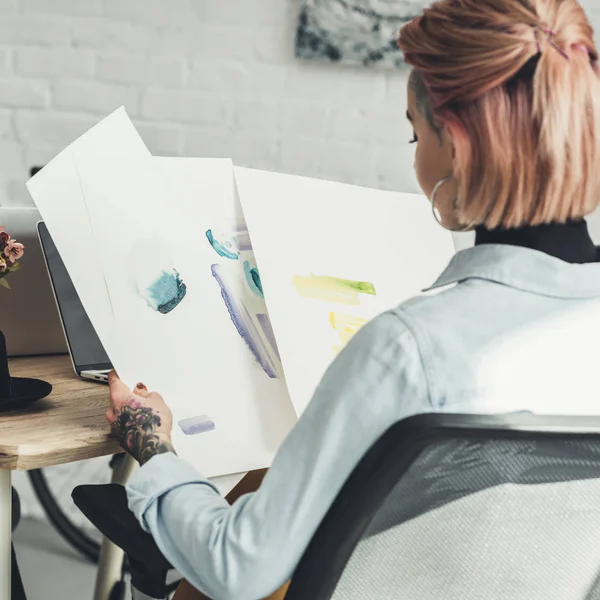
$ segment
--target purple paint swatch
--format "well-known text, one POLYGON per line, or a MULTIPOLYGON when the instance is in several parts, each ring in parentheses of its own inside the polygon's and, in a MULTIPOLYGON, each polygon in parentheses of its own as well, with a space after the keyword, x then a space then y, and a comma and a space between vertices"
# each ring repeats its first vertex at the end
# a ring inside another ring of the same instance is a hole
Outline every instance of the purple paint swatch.
POLYGON ((236 233, 235 238, 237 245, 239 251, 252 251, 252 245, 247 229, 239 233, 236 233))
POLYGON ((185 435, 191 436, 215 430, 215 423, 210 418, 205 415, 203 415, 182 420, 177 423, 185 435))
POLYGON ((221 268, 217 263, 211 266, 211 272, 221 288, 221 294, 230 315, 230 317, 240 335, 262 368, 269 377, 276 380, 278 377, 275 365, 269 351, 243 302, 235 298, 234 294, 229 288, 223 277, 221 268))
POLYGON ((265 335, 272 347, 278 359, 280 357, 273 330, 268 315, 263 313, 256 314, 256 316, 259 323, 265 335))

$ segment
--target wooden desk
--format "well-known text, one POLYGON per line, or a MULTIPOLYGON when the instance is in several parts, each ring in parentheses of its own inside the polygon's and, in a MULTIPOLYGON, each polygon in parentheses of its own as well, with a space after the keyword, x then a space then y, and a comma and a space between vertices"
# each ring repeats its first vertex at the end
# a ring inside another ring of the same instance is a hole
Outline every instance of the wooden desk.
POLYGON ((87 381, 76 376, 68 356, 20 358, 10 360, 10 372, 13 377, 34 377, 47 381, 53 385, 53 392, 49 397, 32 404, 28 409, 0 414, 0 469, 11 470, 28 470, 122 452, 119 444, 109 436, 105 415, 108 405, 108 391, 106 385, 87 381))
POLYGON ((119 444, 109 436, 105 415, 108 405, 108 391, 106 385, 86 381, 76 376, 68 356, 57 357, 22 358, 10 360, 11 375, 15 377, 32 377, 45 380, 53 385, 53 393, 47 398, 34 403, 27 410, 0 413, 0 600, 10 600, 10 590, 11 493, 11 471, 32 469, 122 452, 119 444))

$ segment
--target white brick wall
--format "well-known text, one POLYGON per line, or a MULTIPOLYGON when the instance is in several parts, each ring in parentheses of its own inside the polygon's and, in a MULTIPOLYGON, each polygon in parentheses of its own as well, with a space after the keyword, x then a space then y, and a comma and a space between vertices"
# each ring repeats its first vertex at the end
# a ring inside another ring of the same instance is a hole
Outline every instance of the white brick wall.
MULTIPOLYGON (((412 170, 413 148, 407 144, 412 132, 405 121, 405 74, 296 62, 293 51, 298 0, 0 0, 0 205, 25 205, 31 202, 24 186, 31 165, 44 164, 103 116, 124 103, 153 154, 232 157, 237 164, 320 177, 389 189, 418 192, 412 170)), ((22 493, 26 512, 39 511, 20 475, 16 482, 22 493)), ((600 16, 599 0, 583 0, 584 7, 600 16)))
MULTIPOLYGON (((0 206, 30 203, 24 187, 30 165, 44 163, 104 115, 124 104, 152 151, 156 154, 230 156, 239 164, 347 181, 381 188, 417 191, 412 169, 412 148, 406 144, 411 132, 403 117, 405 106, 405 76, 402 72, 383 73, 372 70, 300 63, 292 56, 298 0, 0 0, 0 165, 0 206)), ((585 7, 600 15, 600 8, 594 0, 584 0, 585 7)))
POLYGON ((298 0, 19 0, 0 0, 0 205, 17 205, 30 203, 24 187, 30 165, 46 162, 91 125, 119 106, 124 104, 153 153, 175 155, 232 156, 239 164, 348 181, 378 187, 415 190, 408 125, 404 122, 404 75, 296 62, 293 51, 298 0))

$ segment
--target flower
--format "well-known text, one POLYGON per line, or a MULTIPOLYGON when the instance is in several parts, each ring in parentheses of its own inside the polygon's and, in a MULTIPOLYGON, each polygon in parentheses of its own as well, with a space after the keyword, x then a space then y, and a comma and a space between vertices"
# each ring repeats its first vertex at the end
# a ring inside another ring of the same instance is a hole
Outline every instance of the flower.
POLYGON ((24 245, 11 238, 9 234, 6 232, 4 227, 0 227, 0 286, 8 289, 12 288, 6 279, 8 275, 19 270, 21 266, 18 260, 24 255, 24 245))
POLYGON ((14 240, 9 240, 6 244, 4 251, 4 255, 12 261, 19 260, 23 256, 24 252, 24 248, 23 244, 19 243, 14 240))

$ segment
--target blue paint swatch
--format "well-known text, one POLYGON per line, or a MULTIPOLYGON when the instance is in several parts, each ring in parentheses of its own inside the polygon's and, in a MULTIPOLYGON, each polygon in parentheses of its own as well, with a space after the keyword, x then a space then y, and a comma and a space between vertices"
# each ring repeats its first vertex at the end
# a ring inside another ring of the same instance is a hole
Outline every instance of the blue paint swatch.
POLYGON ((249 261, 244 261, 244 271, 247 283, 254 294, 262 298, 264 298, 263 290, 259 272, 256 267, 252 267, 249 261))
POLYGON ((169 272, 163 271, 160 275, 148 289, 145 298, 147 305, 154 310, 162 314, 167 314, 177 307, 186 295, 187 291, 187 287, 176 270, 169 272))
POLYGON ((177 423, 185 435, 191 436, 215 430, 215 423, 210 418, 205 415, 203 415, 182 420, 177 423))
POLYGON ((222 243, 215 238, 213 233, 210 229, 206 232, 206 236, 213 249, 221 256, 233 260, 238 260, 239 254, 231 250, 231 243, 222 243))

